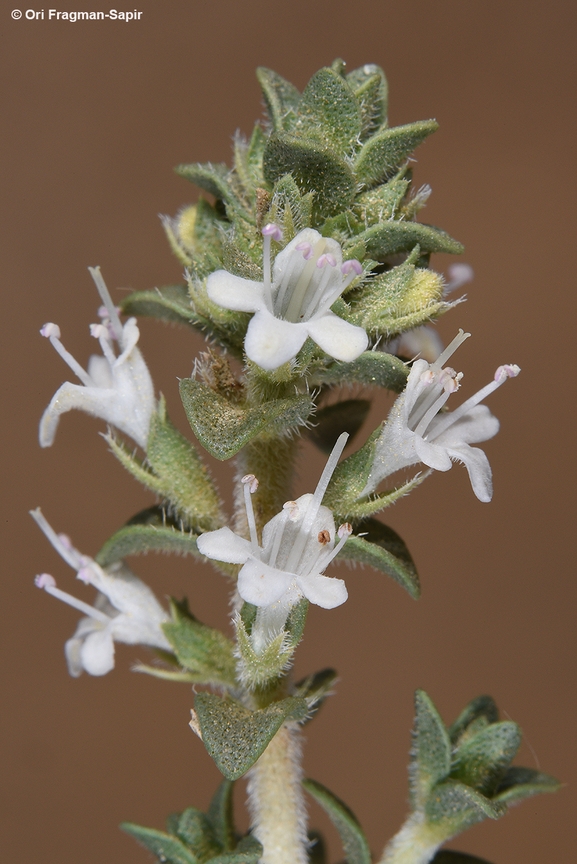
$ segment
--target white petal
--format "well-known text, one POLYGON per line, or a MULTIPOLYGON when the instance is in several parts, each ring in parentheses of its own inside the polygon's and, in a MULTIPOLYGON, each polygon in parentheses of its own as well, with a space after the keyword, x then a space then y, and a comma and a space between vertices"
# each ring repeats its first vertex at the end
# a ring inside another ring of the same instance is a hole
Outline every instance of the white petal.
POLYGON ((273 266, 273 282, 277 283, 281 281, 285 271, 288 266, 293 255, 297 255, 303 261, 303 265, 299 268, 297 267, 294 272, 298 274, 303 268, 306 262, 300 251, 296 249, 297 245, 307 243, 313 246, 321 239, 320 233, 313 229, 309 228, 305 228, 298 233, 276 257, 273 266))
POLYGON ((295 357, 303 345, 308 335, 307 329, 308 325, 291 323, 274 317, 268 310, 262 308, 254 315, 249 324, 245 339, 245 350, 248 357, 263 369, 272 370, 277 368, 295 357))
POLYGON ((96 387, 103 388, 111 388, 113 383, 112 375, 109 362, 106 358, 100 355, 91 355, 88 361, 87 370, 90 377, 93 381, 96 387))
POLYGON ((279 600, 286 592, 295 578, 294 574, 271 567, 258 560, 251 558, 241 568, 238 579, 238 591, 242 599, 259 607, 271 605, 279 600))
POLYGON ((236 311, 255 312, 263 305, 263 284, 236 276, 223 269, 210 274, 207 280, 207 293, 211 301, 222 307, 236 311))
POLYGON ((439 471, 448 471, 452 466, 451 460, 445 447, 427 442, 419 435, 413 434, 415 451, 418 459, 429 467, 439 471))
POLYGON ((252 551, 252 543, 232 532, 227 526, 216 530, 202 534, 197 540, 197 547, 201 554, 214 560, 230 563, 245 563, 252 551))
POLYGON ((316 344, 326 353, 338 360, 346 362, 351 362, 367 349, 368 338, 364 329, 344 320, 328 310, 318 318, 313 318, 306 323, 308 333, 316 344))
POLYGON ((328 577, 320 575, 310 575, 297 577, 297 585, 308 600, 316 605, 326 609, 336 608, 347 600, 348 594, 344 581, 340 579, 328 577))
POLYGON ((112 636, 108 629, 106 628, 99 631, 95 631, 85 638, 80 651, 81 660, 83 668, 90 674, 96 676, 100 676, 106 674, 114 668, 114 645, 112 636))
MULTIPOLYGON (((455 423, 451 425, 435 439, 435 443, 442 443, 445 447, 457 446, 461 443, 476 443, 488 440, 497 434, 500 424, 498 419, 494 416, 486 405, 477 405, 469 410, 466 414, 458 419, 455 423)), ((434 431, 437 418, 435 418, 429 426, 430 436, 434 439, 434 431)), ((438 419, 444 419, 444 415, 440 415, 438 419)))
POLYGON ((121 563, 110 568, 106 571, 90 559, 85 559, 87 563, 82 573, 88 577, 91 584, 107 597, 113 608, 136 622, 146 630, 161 634, 160 626, 169 617, 158 601, 152 590, 125 565, 121 563))
POLYGON ((491 501, 493 491, 492 482, 492 473, 488 459, 485 453, 479 448, 472 447, 467 444, 463 444, 452 448, 447 451, 451 457, 464 463, 467 469, 472 487, 474 493, 479 500, 484 503, 491 501))
POLYGON ((83 668, 81 657, 82 640, 75 637, 73 637, 65 642, 65 655, 69 673, 73 677, 78 677, 82 674, 83 668))

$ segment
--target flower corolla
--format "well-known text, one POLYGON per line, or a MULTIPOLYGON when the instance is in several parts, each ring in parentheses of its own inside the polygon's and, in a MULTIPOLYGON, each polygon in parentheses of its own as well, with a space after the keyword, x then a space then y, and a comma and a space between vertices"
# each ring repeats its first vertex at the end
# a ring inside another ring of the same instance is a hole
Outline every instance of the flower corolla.
POLYGON ((271 276, 271 238, 279 242, 283 236, 277 225, 271 223, 262 230, 264 240, 263 283, 238 277, 222 269, 213 273, 207 279, 207 294, 214 303, 228 309, 255 313, 248 326, 244 345, 247 357, 263 369, 273 370, 296 357, 308 336, 326 353, 338 360, 349 362, 355 359, 368 347, 366 331, 331 312, 330 308, 363 269, 357 260, 342 261, 341 247, 334 239, 322 237, 315 229, 307 228, 299 232, 275 258, 271 276))
POLYGON ((76 408, 104 420, 129 436, 142 448, 146 447, 151 417, 156 407, 153 385, 146 365, 137 347, 139 332, 135 318, 131 318, 122 325, 100 272, 99 268, 89 268, 104 304, 101 311, 102 323, 91 325, 91 335, 99 340, 103 356, 90 356, 87 372, 61 344, 59 327, 52 323, 45 324, 40 331, 51 343, 82 383, 81 386, 67 381, 58 389, 41 418, 39 433, 40 445, 44 447, 52 446, 61 414, 76 408), (116 356, 112 347, 115 340, 121 352, 116 356))
POLYGON ((403 468, 420 463, 440 471, 450 470, 453 461, 461 461, 467 469, 474 493, 481 502, 490 502, 492 495, 492 473, 486 453, 470 444, 486 441, 498 432, 499 422, 481 402, 509 378, 516 377, 521 370, 515 365, 502 365, 496 371, 493 380, 453 411, 442 411, 451 394, 459 388, 462 375, 444 364, 459 346, 471 334, 460 332, 433 364, 421 359, 414 361, 405 389, 395 402, 376 443, 374 461, 362 496, 374 491, 382 479, 403 468))
POLYGON ((253 647, 260 652, 283 628, 291 608, 304 597, 313 603, 327 609, 335 608, 346 601, 348 594, 343 580, 322 575, 329 563, 336 557, 353 530, 347 522, 336 531, 333 515, 330 509, 322 505, 322 499, 349 435, 344 432, 337 441, 314 493, 301 495, 297 500, 285 503, 281 512, 274 516, 262 529, 262 544, 259 544, 251 497, 258 487, 258 480, 250 474, 242 478, 250 537, 249 541, 226 527, 202 534, 197 541, 198 550, 208 558, 230 563, 242 564, 239 574, 237 588, 242 599, 258 607, 257 620, 252 632, 253 647))
POLYGON ((105 570, 92 559, 75 549, 66 535, 56 534, 38 508, 31 514, 45 535, 64 560, 76 571, 79 580, 96 588, 99 593, 93 606, 56 587, 56 582, 50 574, 44 573, 36 577, 35 582, 38 587, 84 613, 73 636, 65 643, 65 654, 70 674, 77 678, 84 670, 92 675, 99 676, 108 673, 114 666, 114 641, 129 644, 141 644, 166 650, 172 649, 162 630, 162 624, 168 621, 168 615, 159 603, 151 590, 121 562, 105 570))

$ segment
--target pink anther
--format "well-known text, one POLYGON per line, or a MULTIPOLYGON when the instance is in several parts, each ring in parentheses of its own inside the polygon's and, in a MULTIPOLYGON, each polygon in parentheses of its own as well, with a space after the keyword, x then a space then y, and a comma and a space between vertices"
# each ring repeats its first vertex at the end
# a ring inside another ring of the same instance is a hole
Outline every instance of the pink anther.
POLYGON ((331 253, 323 253, 319 258, 316 267, 321 268, 328 264, 333 267, 337 266, 336 265, 336 260, 331 253))
POLYGON ((509 378, 517 377, 521 370, 519 366, 515 364, 506 364, 501 366, 496 370, 494 378, 496 382, 501 382, 509 378))
POLYGON ((241 483, 248 486, 250 493, 253 494, 257 491, 259 484, 258 480, 254 474, 246 474, 241 479, 241 483))
POLYGON ((307 242, 303 241, 296 245, 295 249, 302 252, 305 260, 309 260, 312 256, 313 252, 313 248, 311 244, 307 242))
POLYGON ((282 240, 283 236, 282 231, 279 226, 274 223, 269 223, 264 226, 261 232, 264 237, 270 237, 278 242, 282 240))
POLYGON ((357 275, 361 275, 363 271, 361 265, 359 261, 355 259, 351 259, 344 262, 341 267, 341 271, 344 275, 348 275, 353 272, 357 275))
POLYGON ((36 587, 43 589, 47 589, 56 587, 56 582, 53 576, 44 572, 43 574, 37 575, 34 580, 36 587))
POLYGON ((353 533, 353 529, 351 524, 347 522, 342 524, 338 529, 337 533, 339 538, 348 537, 353 533))
POLYGON ((60 329, 58 325, 53 323, 46 323, 40 330, 40 334, 46 338, 54 337, 55 338, 60 339, 61 335, 60 329))

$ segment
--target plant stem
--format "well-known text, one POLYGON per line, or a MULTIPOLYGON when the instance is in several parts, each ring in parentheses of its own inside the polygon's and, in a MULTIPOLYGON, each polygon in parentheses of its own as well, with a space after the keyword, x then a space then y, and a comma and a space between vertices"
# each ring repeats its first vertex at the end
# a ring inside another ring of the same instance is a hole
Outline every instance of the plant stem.
POLYGON ((249 773, 248 790, 248 803, 255 835, 265 848, 260 864, 308 864, 307 846, 306 814, 302 790, 301 747, 300 734, 297 724, 287 722, 278 732, 249 773))
POLYGON ((392 839, 385 849, 378 864, 428 864, 433 858, 438 848, 446 838, 439 838, 439 832, 426 823, 423 813, 418 812, 411 815, 399 831, 392 839))

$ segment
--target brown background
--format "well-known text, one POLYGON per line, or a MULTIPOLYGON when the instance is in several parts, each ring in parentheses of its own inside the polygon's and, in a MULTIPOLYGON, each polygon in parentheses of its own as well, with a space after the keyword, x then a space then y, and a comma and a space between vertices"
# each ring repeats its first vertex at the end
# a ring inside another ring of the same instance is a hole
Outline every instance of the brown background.
MULTIPOLYGON (((346 800, 361 819, 376 853, 400 824, 406 809, 406 766, 414 687, 425 687, 449 722, 472 696, 489 691, 526 732, 519 762, 552 772, 569 784, 557 795, 529 800, 500 823, 479 825, 453 844, 498 864, 575 861, 574 719, 574 524, 571 511, 575 374, 574 199, 575 4, 571 2, 459 2, 455 0, 366 0, 281 4, 224 0, 208 3, 139 1, 140 23, 13 21, 6 2, 1 14, 5 149, 0 163, 7 197, 2 232, 2 391, 4 444, 2 624, 4 791, 1 857, 21 864, 145 862, 147 855, 115 827, 124 818, 160 827, 168 811, 206 805, 219 774, 187 726, 190 689, 131 674, 129 665, 147 651, 120 646, 115 671, 103 679, 69 679, 61 652, 78 615, 33 588, 33 575, 46 569, 70 590, 79 590, 25 512, 36 505, 86 553, 94 554, 105 538, 152 498, 118 467, 98 434, 104 425, 77 413, 64 417, 54 448, 40 452, 36 438, 37 419, 66 374, 62 362, 36 332, 47 319, 60 323, 66 345, 82 363, 94 347, 87 332, 98 302, 85 266, 100 263, 110 288, 147 288, 181 278, 179 265, 170 257, 156 213, 173 213, 197 193, 170 170, 182 161, 227 161, 234 129, 248 133, 262 109, 253 67, 270 65, 301 88, 316 69, 342 55, 351 69, 366 62, 380 63, 390 79, 392 124, 436 116, 442 128, 418 153, 417 183, 430 182, 435 192, 423 217, 463 240, 477 276, 468 300, 439 325, 446 341, 462 326, 473 333, 456 364, 465 371, 465 397, 487 381, 498 363, 517 362, 524 372, 490 399, 503 431, 485 446, 495 473, 495 501, 483 506, 473 496, 463 467, 433 478, 386 516, 407 541, 420 569, 424 595, 417 605, 392 582, 372 571, 345 572, 351 600, 334 613, 313 610, 296 668, 301 675, 332 663, 341 673, 337 694, 307 729, 306 770, 346 800)), ((187 561, 153 557, 133 563, 160 595, 188 593, 193 610, 208 623, 227 627, 227 588, 210 570, 187 561)), ((185 430, 175 377, 189 374, 201 339, 145 321, 141 346, 174 417, 185 430)), ((322 461, 313 453, 295 491, 309 489, 322 461)), ((217 466, 222 492, 229 497, 228 466, 217 466)), ((65 8, 109 9, 98 0, 65 8)))

